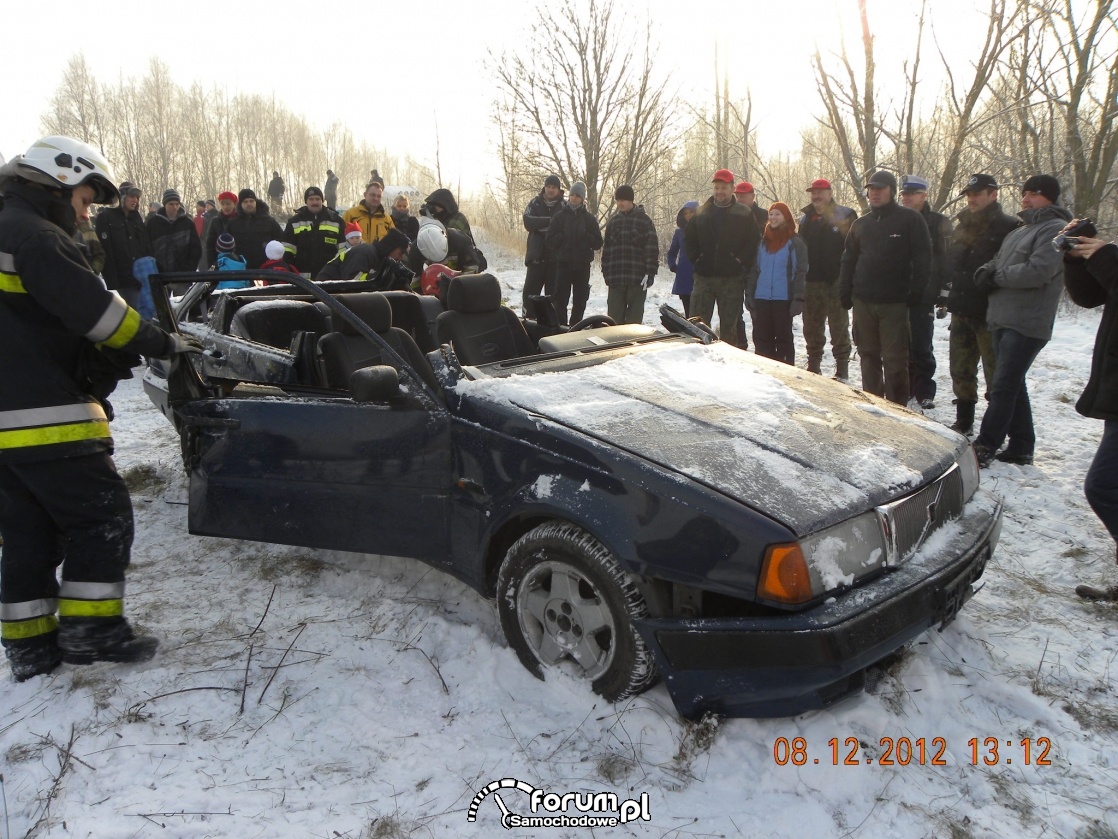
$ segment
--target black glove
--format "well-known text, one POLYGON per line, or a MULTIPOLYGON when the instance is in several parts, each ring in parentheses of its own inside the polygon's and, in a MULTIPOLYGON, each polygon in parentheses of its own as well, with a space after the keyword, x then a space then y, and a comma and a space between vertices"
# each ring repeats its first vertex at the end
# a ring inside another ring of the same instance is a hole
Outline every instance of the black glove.
POLYGON ((642 287, 646 290, 650 289, 654 282, 655 274, 648 274, 642 282, 642 287))
POLYGON ((851 297, 840 297, 840 305, 846 310, 851 310, 853 305, 851 297))
POLYGON ((990 293, 998 288, 995 277, 996 273, 995 268, 985 265, 976 270, 973 278, 976 289, 984 293, 990 293))
POLYGON ((794 318, 798 316, 802 315, 804 307, 804 301, 801 299, 793 299, 790 304, 790 317, 794 318))
POLYGON ((171 344, 170 350, 172 356, 184 353, 201 353, 205 347, 199 339, 194 336, 180 333, 169 333, 169 337, 171 344))

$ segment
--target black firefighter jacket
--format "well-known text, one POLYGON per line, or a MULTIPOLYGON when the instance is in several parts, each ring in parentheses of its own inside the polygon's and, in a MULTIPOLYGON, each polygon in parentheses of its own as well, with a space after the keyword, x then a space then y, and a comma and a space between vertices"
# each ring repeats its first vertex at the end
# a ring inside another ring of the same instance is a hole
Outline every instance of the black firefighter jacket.
POLYGON ((340 248, 344 249, 344 222, 339 214, 325 206, 317 215, 304 205, 298 209, 288 221, 282 239, 285 245, 285 259, 296 267, 300 273, 308 273, 313 279, 325 264, 338 254, 340 248))
POLYGON ((33 186, 17 183, 9 187, 0 217, 0 383, 0 462, 23 462, 55 459, 112 450, 109 419, 99 399, 108 395, 119 378, 127 378, 136 353, 159 357, 169 357, 172 345, 169 336, 130 307, 92 272, 71 236, 76 219, 69 202, 33 186))
POLYGON ((1077 411, 1085 416, 1106 420, 1118 420, 1118 245, 1109 244, 1096 251, 1088 260, 1076 259, 1064 259, 1064 283, 1070 297, 1076 304, 1089 308, 1105 305, 1095 341, 1090 376, 1086 386, 1076 405, 1077 411))
POLYGON ((157 213, 148 218, 146 226, 153 253, 162 272, 190 272, 196 269, 201 256, 201 244, 194 221, 181 206, 175 219, 169 219, 166 214, 166 208, 162 207, 157 213))
POLYGON ((984 321, 987 307, 987 293, 978 289, 974 282, 974 275, 977 269, 995 258, 1007 234, 1022 224, 1020 218, 1005 213, 997 201, 977 213, 966 208, 955 217, 957 222, 948 254, 951 286, 946 307, 951 313, 984 321))
POLYGON ((684 244, 687 255, 694 265, 695 274, 707 277, 741 277, 744 283, 744 276, 753 266, 761 239, 762 231, 758 229, 754 215, 749 209, 735 200, 726 208, 717 208, 711 196, 698 210, 684 230, 684 244), (725 214, 719 220, 719 212, 725 214))
POLYGON ((576 208, 567 202, 552 220, 547 232, 546 247, 550 258, 558 263, 581 265, 588 265, 592 262, 595 251, 603 247, 603 237, 596 218, 587 209, 585 203, 581 204, 576 208))
POLYGON ((882 304, 904 303, 910 305, 918 304, 927 288, 930 276, 932 247, 928 227, 920 213, 891 201, 859 218, 852 225, 842 257, 839 282, 839 296, 843 306, 849 310, 855 298, 867 303, 882 304))
POLYGON ((121 206, 102 208, 95 219, 95 230, 107 257, 102 274, 109 289, 140 289, 140 284, 133 274, 133 264, 137 258, 153 255, 149 236, 145 226, 143 216, 137 211, 126 214, 121 206))

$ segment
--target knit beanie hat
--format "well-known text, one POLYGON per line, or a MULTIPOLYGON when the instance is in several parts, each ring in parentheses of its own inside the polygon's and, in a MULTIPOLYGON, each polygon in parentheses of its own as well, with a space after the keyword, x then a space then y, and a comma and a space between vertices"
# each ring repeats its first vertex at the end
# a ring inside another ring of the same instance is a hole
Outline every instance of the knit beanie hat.
POLYGON ((576 195, 585 201, 586 199, 586 187, 584 183, 580 181, 576 181, 570 188, 570 195, 576 195))
POLYGON ((238 199, 234 193, 230 191, 222 191, 217 197, 218 202, 226 200, 232 201, 236 203, 238 199))
POLYGON ((631 185, 620 185, 615 191, 614 200, 623 200, 631 202, 635 200, 635 194, 631 185))
POLYGON ((282 258, 284 254, 284 246, 282 242, 275 240, 273 240, 268 242, 265 248, 265 253, 268 258, 272 260, 278 260, 282 258))
POLYGON ((240 203, 247 199, 257 200, 257 197, 253 189, 245 188, 240 191, 238 195, 238 203, 240 203))
POLYGON ((561 189, 562 187, 561 181, 557 175, 551 174, 545 179, 544 186, 552 186, 561 189))
POLYGON ((311 196, 316 196, 320 198, 324 198, 322 190, 316 186, 309 186, 304 193, 304 202, 311 196))
POLYGON ((216 250, 220 253, 232 253, 235 249, 235 241, 233 236, 228 233, 223 233, 217 238, 216 245, 216 250))
POLYGON ((1054 176, 1043 174, 1031 176, 1025 183, 1022 188, 1022 193, 1027 192, 1035 192, 1041 194, 1054 204, 1058 202, 1061 190, 1058 180, 1054 176))
POLYGON ((394 249, 401 248, 407 249, 411 243, 408 237, 398 229, 394 228, 388 230, 384 237, 379 240, 375 244, 376 251, 383 257, 387 257, 394 249))
POLYGON ((175 189, 168 189, 163 193, 162 202, 165 206, 169 201, 173 201, 181 203, 181 196, 175 189))
POLYGON ((363 234, 361 227, 356 221, 347 223, 345 230, 345 238, 348 239, 354 236, 358 238, 362 238, 363 234))

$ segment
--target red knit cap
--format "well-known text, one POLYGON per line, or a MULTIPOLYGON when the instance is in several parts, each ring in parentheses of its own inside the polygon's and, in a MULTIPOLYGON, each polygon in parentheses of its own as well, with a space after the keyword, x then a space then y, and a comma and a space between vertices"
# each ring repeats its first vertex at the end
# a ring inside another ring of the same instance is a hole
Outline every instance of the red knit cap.
POLYGON ((217 199, 219 202, 225 200, 229 200, 237 204, 237 195, 230 191, 224 191, 218 195, 217 199))

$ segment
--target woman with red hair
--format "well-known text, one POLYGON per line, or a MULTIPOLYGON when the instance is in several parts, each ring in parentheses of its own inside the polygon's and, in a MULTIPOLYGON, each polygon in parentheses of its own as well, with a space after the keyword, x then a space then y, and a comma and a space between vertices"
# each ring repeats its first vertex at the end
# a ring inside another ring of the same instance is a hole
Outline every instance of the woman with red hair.
POLYGON ((784 202, 776 202, 769 208, 768 219, 755 263, 747 278, 746 303, 752 318, 755 353, 792 365, 796 364, 792 328, 792 319, 802 314, 808 263, 808 251, 805 243, 796 231, 796 225, 789 207, 784 202))

